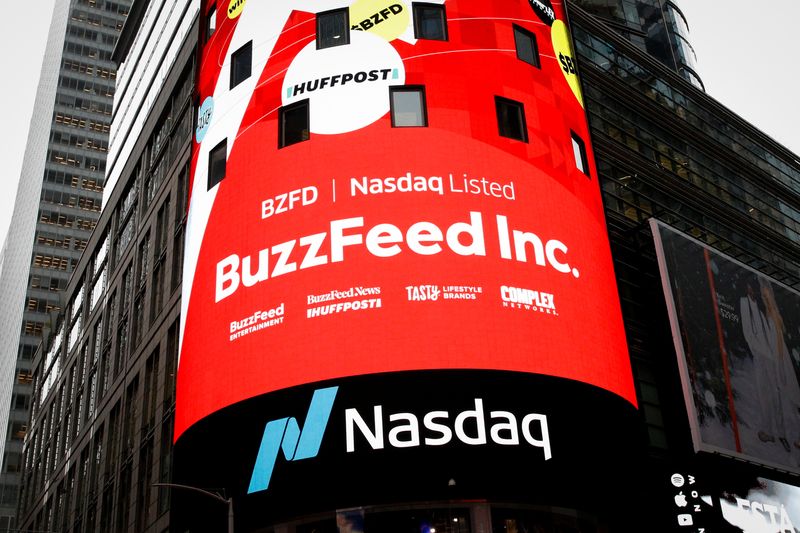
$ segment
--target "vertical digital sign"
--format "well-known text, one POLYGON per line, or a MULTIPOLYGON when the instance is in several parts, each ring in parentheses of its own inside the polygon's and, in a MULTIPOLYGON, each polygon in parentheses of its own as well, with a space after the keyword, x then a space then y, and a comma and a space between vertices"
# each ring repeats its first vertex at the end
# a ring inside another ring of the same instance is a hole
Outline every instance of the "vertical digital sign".
POLYGON ((453 0, 418 3, 402 0, 277 0, 215 4, 215 31, 203 45, 198 76, 199 110, 186 244, 176 418, 176 457, 199 457, 212 441, 223 447, 213 427, 252 425, 252 442, 243 445, 237 490, 255 495, 272 491, 282 464, 298 472, 325 460, 336 434, 344 451, 410 448, 423 461, 440 446, 518 448, 541 463, 558 457, 549 445, 574 430, 551 419, 555 411, 575 421, 594 418, 601 406, 609 428, 634 410, 636 402, 600 196, 574 56, 562 5, 538 0, 495 3, 476 0, 453 0), (434 376, 427 402, 412 393, 434 376))

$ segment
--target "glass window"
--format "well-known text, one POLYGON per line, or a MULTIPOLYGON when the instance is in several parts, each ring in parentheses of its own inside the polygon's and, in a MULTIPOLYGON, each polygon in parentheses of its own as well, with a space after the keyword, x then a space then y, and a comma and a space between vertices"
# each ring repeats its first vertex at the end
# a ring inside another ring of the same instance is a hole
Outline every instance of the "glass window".
POLYGON ((517 58, 540 69, 540 63, 538 49, 535 35, 532 33, 514 24, 514 35, 517 58))
POLYGON ((207 15, 206 20, 206 41, 208 41, 216 31, 216 25, 217 13, 216 6, 214 3, 211 7, 207 15))
POLYGON ((576 133, 572 132, 571 131, 572 145, 576 166, 581 172, 588 176, 590 176, 587 159, 585 143, 576 133))
POLYGON ((318 13, 316 19, 317 49, 321 49, 336 46, 349 44, 350 39, 349 32, 349 24, 348 9, 344 8, 320 13, 318 13))
POLYGON ((427 126, 427 118, 424 87, 404 86, 399 86, 395 87, 390 87, 390 99, 392 127, 422 127, 427 126))
POLYGON ((519 140, 524 142, 528 142, 527 131, 523 104, 519 102, 497 96, 495 98, 499 133, 501 136, 519 140))
POLYGON ((245 80, 250 77, 252 65, 252 40, 234 52, 231 57, 230 84, 230 88, 232 89, 245 80))
POLYGON ((227 144, 227 139, 225 139, 212 149, 209 154, 208 183, 208 190, 215 186, 224 179, 226 172, 227 144))
POLYGON ((448 40, 445 9, 443 5, 420 3, 413 3, 413 12, 415 37, 421 39, 440 40, 444 41, 448 40))
POLYGON ((310 120, 309 115, 309 100, 306 99, 281 108, 279 115, 279 148, 281 148, 304 141, 309 139, 310 120))

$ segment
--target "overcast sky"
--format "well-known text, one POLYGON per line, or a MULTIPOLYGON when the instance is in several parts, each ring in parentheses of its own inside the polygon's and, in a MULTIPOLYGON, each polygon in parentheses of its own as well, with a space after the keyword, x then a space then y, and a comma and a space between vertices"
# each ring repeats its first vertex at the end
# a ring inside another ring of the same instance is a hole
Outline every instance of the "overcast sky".
MULTIPOLYGON (((800 0, 680 0, 679 4, 688 19, 692 41, 698 56, 698 70, 708 93, 796 153, 800 153, 800 99, 798 95, 800 84, 800 37, 796 26, 800 18, 800 0)), ((4 126, 0 132, 0 159, 3 163, 0 179, 0 242, 4 239, 10 220, 24 148, 52 11, 54 0, 31 0, 33 6, 23 23, 6 24, 0 34, 0 70, 7 78, 0 83, 0 101, 5 102, 4 126)))

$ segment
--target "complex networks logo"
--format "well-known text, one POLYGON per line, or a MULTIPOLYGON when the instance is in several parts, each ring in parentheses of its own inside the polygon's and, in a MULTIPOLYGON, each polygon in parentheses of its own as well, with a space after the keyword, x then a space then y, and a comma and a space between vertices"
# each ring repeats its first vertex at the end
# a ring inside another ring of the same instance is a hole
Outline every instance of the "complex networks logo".
POLYGON ((265 428, 248 489, 248 494, 268 489, 274 466, 280 450, 282 450, 286 461, 294 461, 316 457, 318 453, 339 386, 316 390, 313 395, 304 426, 301 430, 296 419, 292 416, 268 422, 265 428))

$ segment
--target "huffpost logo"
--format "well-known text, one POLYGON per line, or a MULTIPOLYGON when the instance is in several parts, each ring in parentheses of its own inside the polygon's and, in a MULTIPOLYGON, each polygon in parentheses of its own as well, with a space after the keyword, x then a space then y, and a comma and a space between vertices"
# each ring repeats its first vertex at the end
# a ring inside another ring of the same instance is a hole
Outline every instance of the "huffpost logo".
POLYGON ((287 461, 296 461, 316 457, 320 447, 338 389, 338 387, 319 389, 314 392, 302 430, 294 416, 271 421, 266 424, 247 494, 265 490, 268 488, 278 454, 282 450, 284 456, 287 461))

